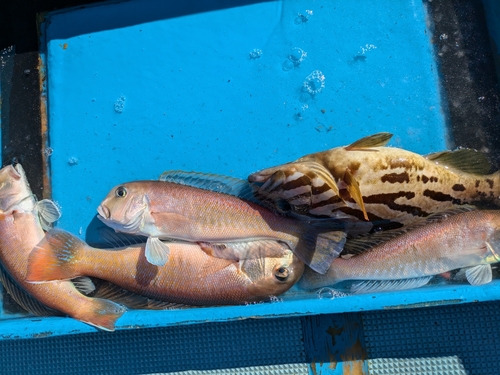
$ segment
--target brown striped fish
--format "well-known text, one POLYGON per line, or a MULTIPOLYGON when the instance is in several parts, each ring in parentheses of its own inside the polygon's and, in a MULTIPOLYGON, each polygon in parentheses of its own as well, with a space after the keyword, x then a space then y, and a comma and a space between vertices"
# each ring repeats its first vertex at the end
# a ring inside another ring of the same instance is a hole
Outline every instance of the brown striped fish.
POLYGON ((295 215, 323 218, 353 218, 372 221, 389 220, 403 225, 412 221, 417 217, 422 217, 463 204, 491 204, 498 207, 500 200, 500 172, 489 174, 490 165, 484 154, 470 149, 459 149, 455 151, 446 151, 423 156, 403 149, 385 146, 393 135, 389 133, 379 133, 361 139, 349 145, 307 155, 293 162, 270 168, 251 174, 248 179, 254 186, 254 195, 268 205, 273 205, 277 210, 295 215))

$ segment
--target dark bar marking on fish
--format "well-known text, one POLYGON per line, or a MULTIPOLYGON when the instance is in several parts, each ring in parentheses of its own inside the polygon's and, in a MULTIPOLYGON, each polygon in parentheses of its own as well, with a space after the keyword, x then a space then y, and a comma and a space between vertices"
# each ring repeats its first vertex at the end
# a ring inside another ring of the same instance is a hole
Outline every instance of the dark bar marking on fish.
POLYGON ((312 194, 314 195, 318 195, 323 193, 331 189, 330 188, 325 182, 323 185, 319 186, 312 186, 312 194))
MULTIPOLYGON (((326 200, 324 200, 311 204, 311 209, 317 208, 328 205, 342 202, 342 201, 341 197, 337 196, 333 196, 326 200)), ((351 201, 353 200, 351 199, 350 199, 351 201)))
POLYGON ((404 172, 399 174, 395 173, 387 174, 382 176, 381 179, 382 182, 397 183, 404 183, 404 182, 408 183, 410 180, 409 176, 407 172, 404 172))
MULTIPOLYGON (((415 197, 415 192, 408 192, 402 191, 397 193, 379 194, 366 197, 363 197, 363 201, 367 204, 384 204, 392 210, 401 212, 405 212, 415 216, 427 216, 430 214, 416 206, 399 204, 395 203, 396 199, 403 197, 409 200, 415 197)), ((369 208, 366 210, 369 211, 369 208)))
POLYGON ((475 185, 476 188, 478 188, 480 184, 480 181, 478 180, 476 180, 475 185))
POLYGON ((405 170, 409 171, 413 169, 419 170, 423 170, 424 169, 422 165, 417 165, 405 160, 392 159, 388 161, 388 163, 391 169, 402 168, 405 170))
POLYGON ((350 163, 348 167, 351 171, 353 173, 355 173, 359 168, 361 164, 362 163, 354 161, 350 163))
POLYGON ((436 177, 431 177, 430 180, 430 182, 438 182, 438 178, 436 177))
POLYGON ((449 201, 453 203, 454 204, 462 204, 461 200, 455 198, 450 195, 435 191, 427 189, 423 192, 423 195, 436 201, 443 202, 449 201))
POLYGON ((489 180, 488 178, 484 180, 489 184, 490 189, 493 189, 494 183, 494 181, 490 179, 489 180))
MULTIPOLYGON (((342 207, 338 209, 338 210, 348 215, 349 215, 353 216, 362 221, 365 221, 363 212, 360 210, 349 207, 342 207)), ((367 212, 369 221, 381 221, 384 219, 380 217, 369 212, 367 212)))
POLYGON ((466 189, 464 185, 460 184, 456 184, 452 186, 452 190, 457 191, 465 191, 466 189))
POLYGON ((305 186, 310 185, 310 178, 304 175, 302 175, 302 176, 294 180, 288 180, 284 183, 282 184, 282 188, 285 190, 291 190, 305 186))
POLYGON ((425 185, 429 180, 429 178, 427 176, 423 175, 422 176, 422 181, 425 185))
POLYGON ((421 181, 420 180, 420 175, 417 175, 417 182, 421 181))

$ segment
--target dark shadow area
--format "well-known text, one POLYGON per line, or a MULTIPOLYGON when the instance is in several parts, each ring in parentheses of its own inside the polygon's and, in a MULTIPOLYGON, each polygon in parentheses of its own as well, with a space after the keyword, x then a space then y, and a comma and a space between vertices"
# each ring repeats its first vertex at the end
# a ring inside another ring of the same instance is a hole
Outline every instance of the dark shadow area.
POLYGON ((429 10, 433 31, 433 41, 440 73, 440 79, 445 103, 447 103, 447 120, 452 141, 455 146, 472 148, 487 152, 493 164, 494 170, 500 169, 500 102, 498 81, 495 69, 495 63, 485 16, 482 1, 478 0, 446 0, 440 1, 425 2, 429 10))

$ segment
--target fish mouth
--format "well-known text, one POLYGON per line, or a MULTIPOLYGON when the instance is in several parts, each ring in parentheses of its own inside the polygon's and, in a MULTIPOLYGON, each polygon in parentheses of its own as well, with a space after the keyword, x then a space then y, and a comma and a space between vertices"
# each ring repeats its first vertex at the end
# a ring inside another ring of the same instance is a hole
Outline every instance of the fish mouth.
POLYGON ((103 222, 106 225, 119 232, 129 233, 134 234, 139 234, 144 221, 144 217, 145 207, 139 211, 129 220, 127 222, 115 220, 111 218, 111 214, 109 209, 105 206, 100 205, 98 208, 98 213, 97 218, 103 222))
POLYGON ((110 210, 104 205, 99 205, 97 209, 99 215, 98 216, 99 219, 102 220, 109 220, 110 216, 110 210))

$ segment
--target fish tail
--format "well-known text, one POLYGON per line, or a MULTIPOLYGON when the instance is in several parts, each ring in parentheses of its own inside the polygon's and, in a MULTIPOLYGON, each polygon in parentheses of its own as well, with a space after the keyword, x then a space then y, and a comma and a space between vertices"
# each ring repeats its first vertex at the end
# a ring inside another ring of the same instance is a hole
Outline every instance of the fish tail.
POLYGON ((79 320, 98 328, 107 331, 114 331, 116 322, 127 310, 125 307, 109 300, 98 298, 91 298, 92 302, 91 308, 74 317, 79 320))
POLYGON ((343 250, 346 239, 346 232, 342 230, 338 230, 326 232, 319 232, 313 228, 299 241, 298 245, 295 249, 295 254, 313 270, 321 274, 325 274, 330 267, 334 259, 338 257, 343 250))
POLYGON ((57 229, 53 229, 47 232, 45 238, 31 251, 28 261, 28 267, 26 281, 34 283, 58 280, 66 280, 81 276, 78 272, 76 265, 78 256, 78 251, 82 249, 87 245, 84 242, 67 232, 57 229))

